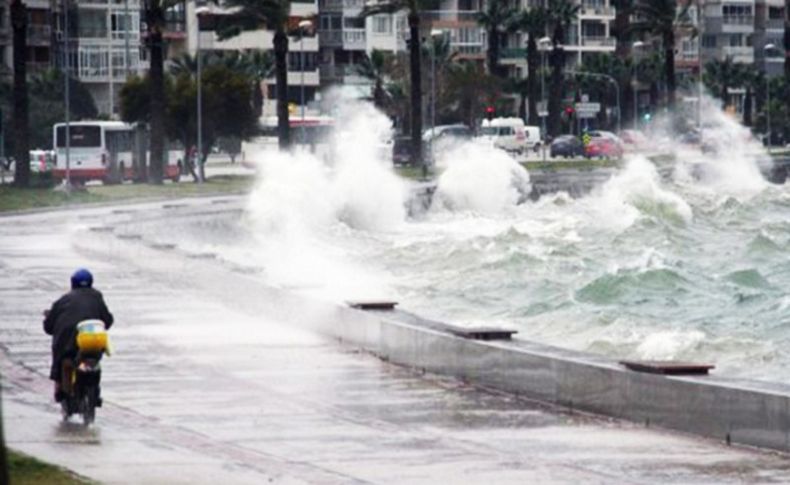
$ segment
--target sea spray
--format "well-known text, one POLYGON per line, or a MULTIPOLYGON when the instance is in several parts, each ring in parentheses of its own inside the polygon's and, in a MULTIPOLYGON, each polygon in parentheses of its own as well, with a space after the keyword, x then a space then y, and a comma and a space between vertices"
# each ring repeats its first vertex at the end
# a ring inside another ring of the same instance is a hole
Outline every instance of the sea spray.
POLYGON ((256 256, 270 282, 309 291, 319 296, 334 299, 391 296, 386 288, 386 277, 357 264, 355 252, 364 250, 359 231, 384 231, 397 229, 405 220, 405 186, 392 170, 391 163, 381 149, 391 130, 390 121, 367 103, 349 101, 335 115, 336 132, 329 139, 329 149, 326 156, 319 157, 305 150, 261 153, 258 161, 259 181, 249 199, 247 215, 261 249, 256 256))
POLYGON ((489 214, 497 214, 510 209, 520 202, 524 201, 530 192, 529 175, 527 171, 505 152, 496 148, 474 142, 463 142, 451 149, 439 154, 437 166, 445 168, 438 181, 436 197, 440 206, 455 211, 468 211, 489 214))
POLYGON ((390 120, 369 103, 356 101, 343 103, 336 113, 336 129, 331 141, 334 157, 334 200, 338 217, 344 222, 355 228, 375 230, 385 230, 397 228, 405 219, 406 186, 398 176, 393 172, 389 141, 392 137, 392 128, 390 120))

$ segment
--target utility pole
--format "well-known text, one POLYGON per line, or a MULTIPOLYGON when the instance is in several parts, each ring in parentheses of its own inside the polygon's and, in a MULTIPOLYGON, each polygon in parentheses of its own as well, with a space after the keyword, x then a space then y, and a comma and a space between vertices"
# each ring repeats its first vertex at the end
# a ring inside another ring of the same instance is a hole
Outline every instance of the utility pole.
POLYGON ((65 108, 65 148, 66 166, 65 193, 70 193, 72 187, 71 183, 70 172, 70 84, 69 79, 70 75, 69 34, 69 7, 68 0, 63 0, 64 10, 64 31, 63 35, 64 43, 64 63, 63 67, 64 77, 64 86, 65 98, 64 102, 65 108))

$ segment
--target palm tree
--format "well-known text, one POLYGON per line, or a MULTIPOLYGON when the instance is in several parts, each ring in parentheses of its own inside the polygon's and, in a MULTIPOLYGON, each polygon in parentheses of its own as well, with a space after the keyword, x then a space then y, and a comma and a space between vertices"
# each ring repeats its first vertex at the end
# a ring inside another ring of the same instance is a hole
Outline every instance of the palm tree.
POLYGON ((153 184, 162 184, 163 175, 165 148, 165 112, 166 106, 164 80, 164 48, 163 33, 166 27, 165 14, 166 10, 178 4, 180 0, 144 0, 143 13, 147 28, 147 37, 150 65, 149 69, 150 83, 150 161, 149 182, 153 184))
POLYGON ((253 98, 253 105, 259 117, 262 113, 263 104, 262 85, 264 80, 271 77, 274 72, 274 62, 269 52, 255 49, 245 52, 242 56, 242 63, 246 71, 251 77, 254 83, 253 98))
POLYGON ((743 64, 738 64, 737 74, 738 84, 745 89, 743 104, 743 124, 749 128, 753 125, 753 109, 755 93, 758 83, 764 82, 764 79, 759 76, 759 71, 755 70, 751 66, 743 64))
MULTIPOLYGON (((631 63, 612 54, 599 53, 588 56, 580 68, 580 71, 595 74, 599 74, 609 76, 617 80, 619 86, 630 82, 630 74, 632 70, 631 63)), ((616 101, 616 97, 612 96, 612 83, 605 78, 588 76, 578 76, 580 84, 585 87, 584 91, 593 94, 606 106, 613 106, 616 101)), ((610 121, 603 118, 602 121, 610 121)), ((620 102, 624 101, 621 97, 620 102)), ((605 109, 601 112, 606 113, 605 109)))
POLYGON ((615 9, 615 19, 613 25, 612 33, 615 37, 617 41, 614 54, 621 59, 625 59, 631 54, 631 36, 630 21, 634 0, 612 0, 612 5, 615 9))
POLYGON ((562 97, 564 92, 564 77, 565 57, 563 45, 565 41, 567 29, 575 21, 581 6, 570 0, 548 0, 548 23, 551 29, 552 51, 550 55, 550 62, 552 70, 549 94, 548 119, 548 131, 550 136, 554 137, 559 135, 561 130, 560 118, 562 97))
POLYGON ((642 58, 635 62, 636 79, 640 83, 649 87, 650 100, 649 105, 651 111, 655 111, 658 105, 659 89, 659 83, 663 76, 663 70, 664 62, 662 53, 656 52, 648 56, 642 58))
POLYGON ((487 35, 487 62, 489 74, 502 78, 506 77, 506 72, 499 63, 500 59, 500 46, 502 35, 507 24, 516 11, 509 7, 507 3, 501 0, 489 0, 484 10, 477 15, 477 22, 486 29, 487 35))
POLYGON ((384 109, 387 97, 387 93, 384 87, 388 61, 388 57, 386 52, 378 49, 373 49, 369 55, 366 53, 359 64, 355 66, 356 70, 360 76, 364 77, 373 82, 373 88, 372 97, 375 106, 380 109, 384 109))
POLYGON ((453 64, 448 73, 448 97, 455 101, 452 104, 453 109, 459 118, 466 124, 471 127, 477 126, 479 119, 484 107, 500 89, 502 82, 499 78, 489 75, 481 64, 473 61, 465 60, 453 64))
POLYGON ((13 32, 13 102, 14 138, 14 157, 16 161, 16 168, 14 184, 20 187, 27 187, 30 181, 29 148, 29 132, 28 91, 26 79, 27 31, 27 6, 20 0, 12 0, 10 7, 13 32))
POLYGON ((360 15, 366 17, 379 14, 389 14, 406 10, 409 29, 409 66, 410 76, 411 152, 412 164, 421 166, 423 177, 427 177, 427 166, 423 161, 422 138, 422 95, 420 14, 423 10, 427 10, 437 4, 437 0, 382 0, 374 2, 367 2, 360 15))
POLYGON ((510 25, 511 30, 518 30, 527 33, 527 42, 526 57, 528 69, 528 75, 526 85, 526 89, 528 100, 528 117, 530 125, 540 125, 540 120, 537 108, 537 100, 539 96, 539 89, 538 76, 544 74, 539 72, 539 63, 538 40, 545 35, 546 29, 547 12, 544 7, 539 6, 522 11, 514 16, 510 25))
POLYGON ((231 20, 222 27, 219 33, 220 38, 228 38, 239 34, 244 30, 254 30, 263 25, 274 31, 273 43, 275 60, 274 67, 276 82, 277 113, 278 123, 278 137, 280 149, 288 149, 291 143, 290 134, 288 103, 287 58, 289 41, 287 33, 290 10, 291 0, 227 0, 225 5, 230 8, 238 8, 231 20))
POLYGON ((716 59, 709 62, 705 65, 705 70, 703 76, 703 80, 707 87, 713 91, 718 93, 718 97, 722 100, 724 109, 727 108, 729 100, 729 88, 736 86, 738 76, 740 73, 739 65, 735 64, 731 56, 727 56, 724 60, 720 60, 716 59))
POLYGON ((632 23, 629 30, 630 32, 654 35, 661 39, 664 56, 664 69, 667 91, 667 104, 670 109, 674 109, 676 97, 676 84, 674 50, 675 46, 675 29, 689 27, 690 23, 688 13, 692 4, 691 0, 685 0, 681 6, 677 0, 636 0, 632 11, 636 21, 632 23))
MULTIPOLYGON (((630 60, 632 51, 630 22, 634 0, 612 0, 612 5, 615 9, 615 19, 612 28, 612 33, 616 39, 616 43, 614 55, 622 61, 630 65, 634 65, 630 60)), ((620 98, 622 103, 621 112, 622 122, 627 124, 631 118, 634 106, 632 106, 634 90, 635 88, 632 84, 632 74, 633 70, 630 69, 625 72, 623 77, 618 78, 618 82, 622 90, 620 98)))
MULTIPOLYGON (((784 22, 784 26, 783 45, 785 53, 790 52, 790 0, 785 0, 784 22)), ((787 83, 790 84, 790 63, 785 55, 784 70, 784 76, 787 83)), ((789 107, 790 105, 790 99, 788 99, 789 107)))

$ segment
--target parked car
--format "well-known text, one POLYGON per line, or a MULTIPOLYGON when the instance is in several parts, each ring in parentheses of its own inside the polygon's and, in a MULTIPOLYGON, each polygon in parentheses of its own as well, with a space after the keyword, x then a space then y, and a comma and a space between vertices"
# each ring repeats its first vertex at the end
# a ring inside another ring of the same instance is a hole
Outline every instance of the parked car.
POLYGON ((525 142, 527 149, 532 149, 537 153, 541 148, 542 144, 540 127, 527 125, 523 128, 525 128, 526 141, 525 142))
POLYGON ((423 132, 423 137, 424 155, 429 163, 432 163, 435 159, 436 154, 451 148, 461 141, 471 139, 473 134, 472 130, 467 126, 462 124, 453 124, 451 125, 439 125, 428 129, 423 132))
POLYGON ((430 143, 439 139, 455 138, 462 139, 467 139, 471 138, 473 134, 471 129, 467 126, 463 124, 452 124, 448 125, 438 125, 432 128, 429 128, 423 131, 423 142, 430 143))
POLYGON ((622 145, 618 141, 608 137, 593 137, 585 148, 585 155, 589 158, 619 158, 623 156, 624 150, 622 145))
POLYGON ((479 138, 491 144, 495 147, 506 151, 520 154, 526 151, 528 147, 526 130, 524 121, 522 119, 513 117, 514 118, 495 118, 491 120, 483 120, 479 138))
POLYGON ((646 136, 641 131, 628 129, 620 132, 619 137, 623 142, 625 150, 634 151, 642 151, 648 148, 649 142, 646 136))
POLYGON ((568 158, 578 156, 584 156, 585 152, 582 141, 573 135, 563 135, 556 138, 551 142, 550 149, 550 154, 551 158, 562 157, 568 158))

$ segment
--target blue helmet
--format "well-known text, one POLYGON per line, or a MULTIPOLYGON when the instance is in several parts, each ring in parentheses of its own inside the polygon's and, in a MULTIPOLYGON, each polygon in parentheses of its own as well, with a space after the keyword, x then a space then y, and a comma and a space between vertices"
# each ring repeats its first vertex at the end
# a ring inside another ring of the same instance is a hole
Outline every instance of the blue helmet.
POLYGON ((91 273, 87 269, 81 268, 74 272, 71 277, 71 285, 72 289, 81 288, 88 288, 92 287, 93 281, 93 277, 91 273))

